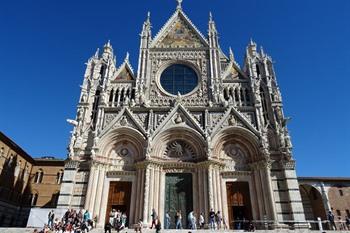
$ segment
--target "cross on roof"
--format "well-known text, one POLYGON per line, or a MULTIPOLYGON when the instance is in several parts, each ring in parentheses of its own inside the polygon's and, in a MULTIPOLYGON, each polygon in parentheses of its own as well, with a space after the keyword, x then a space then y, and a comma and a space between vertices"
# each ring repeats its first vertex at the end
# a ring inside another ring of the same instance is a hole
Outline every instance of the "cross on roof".
POLYGON ((178 4, 177 7, 177 9, 181 9, 183 7, 181 5, 183 0, 176 0, 178 4))

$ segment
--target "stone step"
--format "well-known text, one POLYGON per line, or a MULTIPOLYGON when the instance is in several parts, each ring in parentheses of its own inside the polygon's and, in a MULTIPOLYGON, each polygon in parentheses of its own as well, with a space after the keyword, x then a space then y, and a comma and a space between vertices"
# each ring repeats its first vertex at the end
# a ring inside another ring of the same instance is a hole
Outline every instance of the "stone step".
MULTIPOLYGON (((254 232, 259 233, 320 233, 320 231, 303 230, 299 229, 295 230, 285 230, 280 229, 276 230, 258 230, 254 232)), ((34 229, 35 228, 0 228, 0 233, 32 233, 34 229)), ((161 233, 186 233, 190 232, 195 233, 209 233, 214 232, 214 231, 210 230, 176 230, 172 229, 170 230, 161 230, 161 233)), ((244 231, 242 230, 215 230, 215 232, 216 233, 240 233, 244 231)), ((104 233, 104 229, 94 229, 89 233, 104 233)), ((131 233, 136 232, 132 229, 127 229, 120 231, 120 233, 131 233)), ((329 230, 323 232, 332 233, 350 233, 350 231, 327 231, 329 230)), ((145 229, 141 232, 146 233, 155 233, 155 229, 145 229)), ((118 232, 114 230, 111 232, 115 233, 118 232)))

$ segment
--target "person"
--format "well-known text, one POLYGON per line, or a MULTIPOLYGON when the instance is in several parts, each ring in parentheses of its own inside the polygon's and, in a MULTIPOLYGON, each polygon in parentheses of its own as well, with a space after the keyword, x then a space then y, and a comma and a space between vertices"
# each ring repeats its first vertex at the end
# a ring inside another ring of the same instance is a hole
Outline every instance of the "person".
POLYGON ((168 212, 168 210, 165 215, 165 229, 170 229, 171 218, 168 212))
POLYGON ((106 232, 111 233, 112 226, 110 222, 107 222, 104 227, 105 233, 108 233, 106 232))
POLYGON ((137 224, 135 224, 135 232, 137 233, 138 232, 142 233, 142 229, 143 225, 142 220, 141 218, 137 224))
POLYGON ((175 221, 176 229, 182 229, 182 219, 181 210, 177 211, 175 218, 175 221))
POLYGON ((48 214, 48 227, 51 228, 53 227, 53 222, 55 214, 54 215, 54 210, 51 210, 48 214))
POLYGON ((193 211, 192 211, 188 214, 187 218, 188 222, 188 227, 189 229, 193 229, 193 211))
POLYGON ((121 229, 124 229, 126 226, 127 216, 125 212, 123 214, 122 212, 121 219, 121 229))
POLYGON ((218 211, 216 215, 216 217, 217 229, 220 230, 221 228, 222 221, 222 217, 220 211, 218 211))
POLYGON ((150 229, 154 228, 153 227, 153 225, 156 226, 156 220, 158 217, 156 212, 154 208, 152 210, 151 218, 152 216, 152 221, 150 229))
POLYGON ((158 217, 157 216, 155 228, 156 229, 156 233, 159 233, 161 229, 161 223, 158 217))
POLYGON ((213 209, 211 209, 209 213, 209 226, 211 230, 215 230, 215 213, 213 209))
POLYGON ((345 220, 346 225, 348 230, 350 230, 350 216, 347 216, 345 220))
POLYGON ((334 219, 334 215, 330 209, 327 214, 327 218, 330 224, 330 228, 333 230, 337 230, 337 229, 334 219))
POLYGON ((203 213, 200 213, 199 220, 199 225, 200 229, 204 229, 204 223, 205 225, 204 217, 203 213))

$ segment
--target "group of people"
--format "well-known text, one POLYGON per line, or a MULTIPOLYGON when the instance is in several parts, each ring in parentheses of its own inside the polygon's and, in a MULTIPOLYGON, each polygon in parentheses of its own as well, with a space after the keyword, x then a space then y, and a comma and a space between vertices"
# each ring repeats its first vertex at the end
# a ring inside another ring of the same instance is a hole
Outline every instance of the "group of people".
POLYGON ((47 224, 45 224, 43 228, 39 231, 35 229, 33 233, 85 233, 90 231, 93 227, 93 222, 90 216, 90 213, 86 210, 87 211, 82 210, 78 211, 72 209, 68 209, 65 213, 62 218, 58 218, 55 214, 54 210, 51 210, 48 214, 48 219, 47 224))
MULTIPOLYGON (((209 225, 210 229, 214 230, 227 229, 227 226, 225 221, 222 217, 220 211, 215 212, 212 208, 209 214, 209 225)), ((204 214, 202 213, 199 214, 198 219, 196 214, 192 211, 187 215, 187 222, 188 224, 187 228, 192 230, 199 229, 204 229, 205 221, 204 214)), ((181 210, 178 210, 175 214, 174 219, 175 229, 183 229, 182 220, 182 215, 181 210)), ((170 215, 169 212, 166 212, 165 217, 165 229, 170 229, 172 220, 170 215)), ((156 214, 154 210, 152 212, 152 219, 156 214)))
POLYGON ((329 222, 330 226, 330 230, 350 230, 350 216, 347 216, 345 219, 345 226, 342 222, 342 221, 341 217, 338 217, 338 223, 339 221, 338 228, 335 221, 335 217, 331 210, 329 210, 327 214, 327 218, 329 222))
POLYGON ((112 209, 109 215, 109 221, 106 223, 105 228, 105 232, 111 232, 112 227, 113 228, 119 232, 120 230, 124 229, 127 225, 127 217, 126 213, 119 210, 112 209))

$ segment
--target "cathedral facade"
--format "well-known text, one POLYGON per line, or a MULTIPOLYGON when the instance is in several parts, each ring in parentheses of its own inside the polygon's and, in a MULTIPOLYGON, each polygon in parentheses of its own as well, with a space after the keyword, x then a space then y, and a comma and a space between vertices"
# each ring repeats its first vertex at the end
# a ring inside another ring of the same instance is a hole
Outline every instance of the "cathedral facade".
POLYGON ((272 59, 252 41, 248 43, 243 68, 238 64, 231 49, 227 56, 220 48, 216 26, 210 13, 208 36, 203 35, 184 12, 179 0, 175 12, 154 37, 151 32, 151 22, 149 13, 142 28, 137 72, 131 67, 128 54, 122 64, 118 65, 110 42, 88 60, 75 120, 70 121, 74 126, 69 146, 69 157, 66 164, 57 208, 80 208, 89 210, 92 216, 96 217, 98 226, 103 226, 113 208, 127 213, 129 226, 141 220, 150 225, 152 208, 157 212, 162 222, 167 211, 174 220, 175 212, 182 211, 183 225, 186 226, 187 214, 193 211, 197 216, 202 212, 207 223, 210 209, 221 212, 226 223, 233 229, 235 219, 270 220, 273 226, 286 226, 291 222, 301 222, 305 220, 292 152, 292 146, 286 124, 287 120, 284 116, 281 95, 273 68, 272 59))

